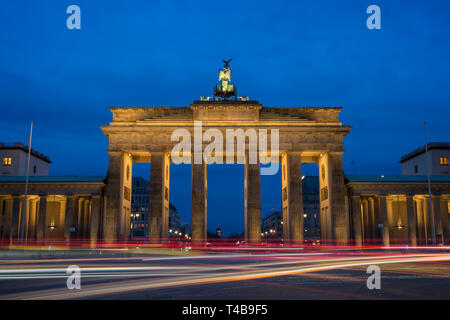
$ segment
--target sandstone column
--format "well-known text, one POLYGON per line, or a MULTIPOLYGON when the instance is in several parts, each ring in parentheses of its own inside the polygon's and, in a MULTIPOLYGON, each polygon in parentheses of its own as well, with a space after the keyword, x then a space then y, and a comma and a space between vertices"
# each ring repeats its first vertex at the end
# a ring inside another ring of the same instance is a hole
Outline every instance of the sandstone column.
POLYGON ((435 221, 436 242, 436 244, 442 244, 443 242, 443 231, 442 216, 441 211, 442 213, 441 206, 441 201, 440 196, 433 196, 432 199, 433 213, 435 221))
POLYGON ((379 217, 382 224, 382 229, 381 231, 383 243, 384 246, 387 247, 390 245, 390 229, 388 216, 387 209, 387 202, 386 197, 385 195, 381 195, 380 197, 379 195, 379 217))
POLYGON ((450 241, 450 235, 449 222, 448 215, 449 211, 448 204, 448 199, 443 197, 441 199, 441 208, 442 222, 443 232, 444 242, 447 243, 450 241))
POLYGON ((10 238, 13 239, 18 239, 19 235, 19 223, 21 212, 21 204, 22 200, 20 196, 15 196, 13 199, 12 207, 11 226, 10 238))
POLYGON ((76 231, 77 238, 81 239, 83 238, 84 226, 84 217, 85 213, 84 208, 84 201, 85 201, 84 197, 78 197, 78 212, 77 217, 78 215, 77 223, 78 225, 76 231))
POLYGON ((247 152, 245 159, 244 170, 245 174, 244 185, 245 197, 245 239, 252 241, 259 241, 261 237, 261 200, 260 177, 260 164, 258 158, 256 164, 249 164, 249 156, 247 152))
POLYGON ((408 220, 408 231, 409 241, 412 246, 417 246, 416 222, 416 217, 414 205, 414 201, 413 196, 407 194, 406 199, 407 216, 408 220))
POLYGON ((151 159, 150 183, 149 190, 149 204, 150 228, 149 233, 150 239, 155 240, 165 239, 168 237, 169 213, 169 195, 170 161, 167 153, 161 152, 151 152, 151 159))
POLYGON ((283 226, 284 238, 299 243, 303 243, 304 237, 304 224, 303 209, 302 186, 301 163, 301 152, 289 152, 282 155, 282 180, 283 196, 282 200, 283 206, 283 226))
POLYGON ((425 227, 426 239, 426 243, 427 245, 432 244, 432 235, 431 218, 430 204, 430 200, 428 196, 425 196, 423 200, 424 217, 425 227))
POLYGON ((84 213, 83 232, 83 238, 85 239, 89 237, 89 233, 90 215, 90 200, 86 198, 84 201, 84 213))
POLYGON ((200 241, 206 241, 207 237, 207 165, 203 158, 202 164, 198 164, 192 163, 192 187, 191 220, 191 227, 192 239, 200 241))
POLYGON ((319 155, 319 170, 320 192, 327 195, 327 197, 321 197, 321 209, 327 208, 330 216, 331 232, 330 239, 334 239, 339 244, 346 244, 349 238, 349 223, 348 210, 346 210, 345 191, 342 157, 342 152, 330 152, 319 155))
POLYGON ((44 240, 45 238, 47 228, 46 221, 47 200, 47 196, 45 195, 40 195, 39 208, 38 221, 36 234, 36 238, 40 240, 44 240))
POLYGON ((362 205, 363 215, 362 213, 363 219, 363 235, 364 243, 366 244, 370 244, 370 236, 369 227, 370 223, 369 214, 369 206, 367 198, 364 197, 362 201, 362 205))
POLYGON ((98 234, 100 222, 100 216, 102 204, 102 200, 101 196, 92 196, 91 207, 90 226, 89 235, 91 243, 91 246, 95 246, 98 238, 98 234))
POLYGON ((362 246, 362 228, 361 209, 361 205, 360 196, 357 196, 353 195, 352 198, 352 213, 353 231, 355 244, 358 246, 362 246))
POLYGON ((425 240, 426 239, 424 226, 425 226, 424 220, 424 216, 423 203, 424 203, 423 199, 419 198, 416 200, 417 216, 417 230, 418 244, 421 245, 426 243, 425 240))
POLYGON ((4 209, 3 209, 5 214, 3 224, 3 234, 2 238, 5 239, 9 239, 11 234, 12 211, 13 201, 11 197, 8 197, 8 199, 5 199, 4 204, 4 209))
POLYGON ((70 230, 73 224, 74 220, 74 201, 73 196, 66 196, 66 203, 64 232, 64 237, 66 240, 70 240, 71 236, 71 232, 70 230))
POLYGON ((104 238, 108 241, 119 238, 123 238, 127 236, 130 225, 125 223, 128 219, 127 215, 129 215, 131 211, 132 170, 133 160, 132 156, 130 154, 120 151, 108 151, 109 157, 109 164, 106 191, 106 208, 103 231, 104 229, 104 238))
POLYGON ((369 199, 370 225, 371 244, 374 245, 376 244, 377 240, 377 223, 375 209, 375 201, 373 197, 370 197, 369 199))
POLYGON ((28 228, 27 237, 28 239, 32 239, 36 237, 36 233, 37 213, 37 209, 36 204, 37 200, 35 199, 30 199, 30 205, 29 210, 30 214, 29 215, 30 219, 29 220, 29 224, 28 228))

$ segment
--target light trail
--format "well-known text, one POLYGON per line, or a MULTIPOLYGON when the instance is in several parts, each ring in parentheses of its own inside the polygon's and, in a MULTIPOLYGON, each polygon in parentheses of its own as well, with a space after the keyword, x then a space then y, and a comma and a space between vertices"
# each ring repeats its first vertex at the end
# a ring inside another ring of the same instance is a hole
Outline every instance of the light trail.
MULTIPOLYGON (((85 298, 108 295, 133 291, 149 290, 151 289, 216 283, 276 277, 338 269, 365 266, 373 264, 381 265, 384 264, 391 264, 421 262, 450 261, 450 255, 427 255, 399 256, 393 258, 392 256, 376 257, 368 257, 361 259, 361 257, 353 257, 348 260, 342 259, 336 259, 332 262, 326 259, 321 259, 322 265, 311 265, 311 263, 317 263, 317 261, 304 261, 310 264, 299 267, 298 264, 290 267, 283 267, 276 270, 267 271, 258 269, 254 270, 206 273, 199 276, 185 274, 181 277, 169 278, 166 276, 162 279, 154 279, 153 277, 151 282, 140 279, 136 280, 121 281, 112 283, 88 284, 83 286, 83 290, 69 291, 66 288, 45 290, 17 295, 6 295, 1 298, 48 299, 62 299, 85 298)), ((261 267, 261 264, 253 264, 251 267, 261 267)), ((219 266, 216 271, 225 268, 219 266)), ((249 268, 251 265, 239 266, 249 268)), ((210 271, 213 269, 206 268, 210 271)))

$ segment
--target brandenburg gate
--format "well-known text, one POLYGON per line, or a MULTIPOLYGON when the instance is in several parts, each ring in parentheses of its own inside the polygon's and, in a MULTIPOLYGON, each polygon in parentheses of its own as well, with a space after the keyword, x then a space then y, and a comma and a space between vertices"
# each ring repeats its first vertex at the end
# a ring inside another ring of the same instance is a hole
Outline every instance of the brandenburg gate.
POLYGON ((167 238, 169 221, 170 165, 175 162, 174 153, 181 139, 174 139, 174 132, 183 132, 195 140, 199 135, 201 139, 188 150, 182 150, 177 154, 192 163, 192 192, 191 231, 193 240, 207 240, 207 168, 208 160, 202 155, 213 139, 208 132, 214 132, 215 142, 221 136, 233 142, 231 150, 228 146, 221 152, 213 153, 215 163, 225 163, 229 158, 245 165, 245 237, 250 241, 258 241, 261 236, 261 216, 260 165, 268 156, 281 168, 283 229, 284 239, 295 242, 303 242, 303 230, 302 178, 301 163, 315 163, 319 166, 321 233, 323 239, 333 239, 340 243, 346 243, 349 238, 348 211, 346 200, 343 166, 343 139, 351 129, 339 121, 340 107, 264 107, 259 103, 237 95, 235 86, 229 83, 232 73, 227 60, 218 74, 222 83, 216 86, 213 97, 204 97, 187 107, 111 107, 112 122, 100 128, 109 140, 109 164, 106 189, 106 203, 103 234, 105 239, 128 238, 130 230, 132 175, 133 163, 151 162, 150 177, 149 212, 150 238, 155 240, 167 238), (235 148, 236 135, 230 137, 230 132, 236 134, 240 129, 245 135, 244 148, 239 149, 239 142, 235 148), (267 142, 267 152, 256 152, 256 161, 249 161, 255 154, 251 146, 260 145, 267 142), (260 133, 267 133, 267 139, 260 133), (274 139, 276 130, 278 141, 274 139), (260 135, 250 135, 250 131, 260 135), (274 153, 274 143, 278 148, 274 153))

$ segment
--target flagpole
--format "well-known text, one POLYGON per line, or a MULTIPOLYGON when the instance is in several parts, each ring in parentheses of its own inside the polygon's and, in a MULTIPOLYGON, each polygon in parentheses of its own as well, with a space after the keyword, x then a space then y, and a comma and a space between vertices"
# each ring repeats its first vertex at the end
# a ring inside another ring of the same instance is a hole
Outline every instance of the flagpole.
POLYGON ((435 223, 432 201, 431 182, 429 168, 429 162, 428 151, 427 140, 426 121, 424 121, 424 130, 425 142, 426 162, 426 167, 428 183, 429 203, 430 220, 431 228, 432 244, 436 244, 435 223))
POLYGON ((31 121, 30 134, 29 141, 27 167, 25 185, 25 191, 23 209, 21 221, 20 238, 23 240, 25 237, 24 231, 25 229, 25 224, 27 205, 28 184, 29 180, 30 161, 31 151, 32 136, 33 124, 33 120, 31 121))

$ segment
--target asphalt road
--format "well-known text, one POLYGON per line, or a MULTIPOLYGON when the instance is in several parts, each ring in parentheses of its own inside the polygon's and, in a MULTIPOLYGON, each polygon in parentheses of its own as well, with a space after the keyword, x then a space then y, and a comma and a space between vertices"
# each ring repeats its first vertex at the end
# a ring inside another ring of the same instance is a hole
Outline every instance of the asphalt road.
POLYGON ((84 250, 50 254, 24 251, 17 255, 6 254, 4 249, 0 254, 0 291, 0 299, 195 299, 252 299, 404 299, 450 299, 450 248, 405 250, 405 248, 392 249, 344 250, 275 250, 254 253, 243 250, 229 252, 211 251, 207 250, 192 252, 141 250, 94 251, 84 250), (81 289, 67 289, 67 266, 78 265, 81 271, 81 289), (367 268, 371 265, 379 266, 381 272, 380 289, 369 290, 367 286, 367 268))

